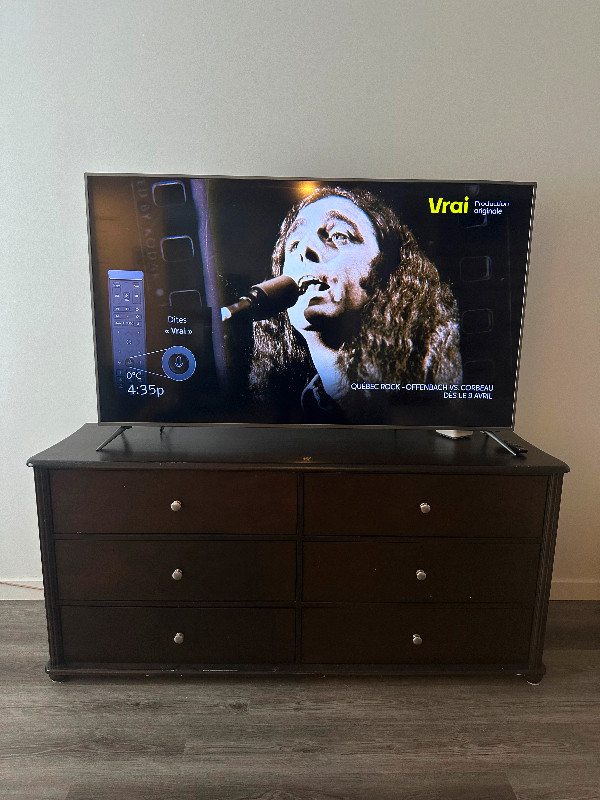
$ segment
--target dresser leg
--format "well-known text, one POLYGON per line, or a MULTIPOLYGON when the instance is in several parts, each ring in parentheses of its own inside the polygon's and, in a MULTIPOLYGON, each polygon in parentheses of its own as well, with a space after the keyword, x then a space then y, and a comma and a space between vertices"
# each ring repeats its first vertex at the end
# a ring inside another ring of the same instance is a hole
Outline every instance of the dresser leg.
POLYGON ((62 683, 68 680, 68 676, 64 675, 59 672, 54 672, 52 667, 50 666, 50 662, 48 662, 45 667, 45 672, 53 683, 62 683))
POLYGON ((545 673, 545 670, 539 670, 531 672, 527 673, 524 673, 523 676, 527 683, 533 686, 536 686, 540 684, 545 673))

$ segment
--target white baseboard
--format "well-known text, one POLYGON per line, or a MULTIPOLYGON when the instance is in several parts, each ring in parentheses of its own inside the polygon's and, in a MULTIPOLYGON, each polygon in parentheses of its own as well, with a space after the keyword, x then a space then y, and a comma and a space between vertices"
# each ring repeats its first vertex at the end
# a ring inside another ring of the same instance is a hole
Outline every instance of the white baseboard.
POLYGON ((25 579, 2 578, 0 581, 0 600, 40 600, 44 599, 43 582, 41 579, 25 579))
POLYGON ((600 581, 592 580, 586 580, 572 581, 556 579, 552 581, 550 597, 550 600, 569 600, 592 601, 600 601, 600 581))

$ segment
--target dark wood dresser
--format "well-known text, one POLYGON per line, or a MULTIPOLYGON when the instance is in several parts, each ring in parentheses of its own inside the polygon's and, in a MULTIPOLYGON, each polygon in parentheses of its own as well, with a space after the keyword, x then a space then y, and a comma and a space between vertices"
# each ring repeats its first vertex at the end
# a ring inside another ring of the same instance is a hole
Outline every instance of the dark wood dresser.
POLYGON ((74 675, 255 673, 521 674, 534 683, 544 675, 542 654, 563 474, 569 467, 511 434, 507 438, 529 450, 515 458, 482 433, 465 440, 448 440, 431 431, 222 427, 190 428, 133 428, 96 453, 108 430, 91 423, 27 462, 34 467, 50 647, 48 674, 55 680, 74 675))

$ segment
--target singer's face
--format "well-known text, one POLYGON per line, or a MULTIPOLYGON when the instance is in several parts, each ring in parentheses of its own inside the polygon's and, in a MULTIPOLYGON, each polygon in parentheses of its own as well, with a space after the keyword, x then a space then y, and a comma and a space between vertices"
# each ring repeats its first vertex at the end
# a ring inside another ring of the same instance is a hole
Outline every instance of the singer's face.
POLYGON ((342 335, 345 328, 349 331, 354 327, 352 318, 356 319, 368 297, 362 285, 370 273, 373 260, 380 253, 374 228, 368 216, 350 200, 344 197, 328 196, 315 201, 302 209, 291 227, 286 241, 283 273, 298 281, 306 276, 316 279, 288 312, 291 323, 300 332, 335 330, 342 335))

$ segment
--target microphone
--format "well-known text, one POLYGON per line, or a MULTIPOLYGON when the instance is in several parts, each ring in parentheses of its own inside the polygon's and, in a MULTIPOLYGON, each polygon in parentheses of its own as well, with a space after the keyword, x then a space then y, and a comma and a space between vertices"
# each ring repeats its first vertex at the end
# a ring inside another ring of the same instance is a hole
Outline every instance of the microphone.
POLYGON ((252 286, 247 295, 241 297, 233 304, 221 308, 221 320, 226 320, 239 313, 244 312, 250 315, 253 320, 262 320, 273 316, 295 305, 301 293, 299 286, 290 276, 282 275, 252 286))

